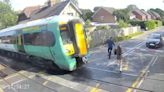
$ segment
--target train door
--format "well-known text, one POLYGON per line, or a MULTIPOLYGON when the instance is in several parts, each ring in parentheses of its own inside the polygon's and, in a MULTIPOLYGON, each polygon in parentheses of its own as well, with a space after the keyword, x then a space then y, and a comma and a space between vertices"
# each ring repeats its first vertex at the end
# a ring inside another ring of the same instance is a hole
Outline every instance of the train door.
POLYGON ((17 43, 18 51, 24 53, 25 53, 23 40, 23 35, 19 34, 17 37, 17 43))

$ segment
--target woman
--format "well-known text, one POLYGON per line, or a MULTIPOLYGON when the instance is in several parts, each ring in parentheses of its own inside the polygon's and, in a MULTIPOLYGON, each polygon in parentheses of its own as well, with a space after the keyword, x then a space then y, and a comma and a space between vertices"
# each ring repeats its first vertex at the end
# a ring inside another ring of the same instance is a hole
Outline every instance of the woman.
POLYGON ((120 69, 119 69, 121 73, 122 71, 122 47, 121 49, 120 45, 118 45, 116 50, 117 60, 118 64, 119 62, 120 69))

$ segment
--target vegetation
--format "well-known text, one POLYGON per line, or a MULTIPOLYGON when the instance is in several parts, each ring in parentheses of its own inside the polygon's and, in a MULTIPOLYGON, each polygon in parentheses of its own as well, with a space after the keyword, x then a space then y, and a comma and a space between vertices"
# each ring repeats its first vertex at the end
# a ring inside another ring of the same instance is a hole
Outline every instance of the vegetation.
POLYGON ((130 39, 135 36, 142 34, 143 32, 140 31, 140 32, 133 33, 127 36, 123 36, 115 37, 114 40, 116 42, 126 40, 130 39))
POLYGON ((88 20, 86 20, 85 24, 86 22, 86 26, 91 26, 91 22, 88 18, 88 20))
POLYGON ((153 20, 149 20, 151 21, 146 21, 145 24, 147 29, 150 30, 157 28, 156 27, 156 22, 153 20))
POLYGON ((110 27, 106 25, 107 26, 98 26, 97 25, 96 30, 109 30, 110 28, 110 27))
POLYGON ((122 20, 121 19, 118 23, 120 28, 124 28, 128 27, 128 24, 122 20))
POLYGON ((87 20, 91 20, 91 18, 93 14, 93 12, 89 9, 81 9, 83 15, 82 16, 85 21, 87 20))
POLYGON ((79 4, 78 0, 71 0, 77 7, 79 4))
POLYGON ((162 21, 158 20, 155 20, 156 26, 157 27, 163 26, 162 25, 162 21))
POLYGON ((117 10, 113 12, 113 15, 117 17, 117 21, 123 20, 124 22, 128 22, 129 20, 129 13, 128 9, 119 9, 121 10, 117 10))
MULTIPOLYGON (((17 15, 12 9, 9 3, 10 2, 4 2, 0 1, 0 29, 7 28, 7 27, 15 25, 17 22, 17 15)), ((8 0, 7 0, 5 1, 10 1, 8 0)))

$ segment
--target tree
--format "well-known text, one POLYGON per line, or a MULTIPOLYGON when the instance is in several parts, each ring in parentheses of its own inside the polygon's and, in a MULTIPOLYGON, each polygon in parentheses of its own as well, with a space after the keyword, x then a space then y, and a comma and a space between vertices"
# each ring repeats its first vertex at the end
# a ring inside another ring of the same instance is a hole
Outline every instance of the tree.
POLYGON ((128 5, 127 8, 128 11, 132 11, 136 9, 140 9, 135 5, 128 5))
POLYGON ((117 10, 113 12, 113 16, 114 14, 117 18, 117 21, 123 20, 124 22, 128 22, 129 20, 129 10, 125 9, 119 9, 121 10, 117 10))
POLYGON ((88 18, 90 21, 93 14, 93 12, 89 9, 81 9, 82 13, 82 18, 83 16, 84 20, 87 20, 88 18))
POLYGON ((12 26, 16 24, 17 22, 17 17, 16 13, 12 10, 10 5, 4 2, 0 1, 0 29, 10 27, 8 26, 12 26))
POLYGON ((79 5, 78 0, 71 0, 77 7, 79 5))
POLYGON ((4 0, 2 1, 6 3, 6 4, 10 4, 10 0, 4 0))

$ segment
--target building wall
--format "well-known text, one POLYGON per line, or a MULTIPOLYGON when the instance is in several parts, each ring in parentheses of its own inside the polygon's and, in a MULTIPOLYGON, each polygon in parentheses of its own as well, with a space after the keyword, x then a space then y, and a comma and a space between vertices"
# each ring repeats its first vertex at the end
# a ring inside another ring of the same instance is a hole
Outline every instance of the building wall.
POLYGON ((80 15, 72 5, 68 5, 70 6, 66 7, 62 13, 62 15, 68 15, 78 17, 80 17, 80 15))
POLYGON ((101 8, 92 18, 93 23, 94 22, 105 23, 115 23, 116 21, 116 19, 112 14, 101 8))
POLYGON ((138 27, 131 27, 120 29, 119 28, 117 29, 103 30, 94 31, 89 33, 88 36, 90 39, 89 38, 90 42, 90 48, 91 48, 104 44, 107 40, 108 39, 111 37, 115 38, 114 37, 122 36, 126 36, 133 33, 140 32, 140 30, 141 32, 140 27, 136 26, 138 27))

